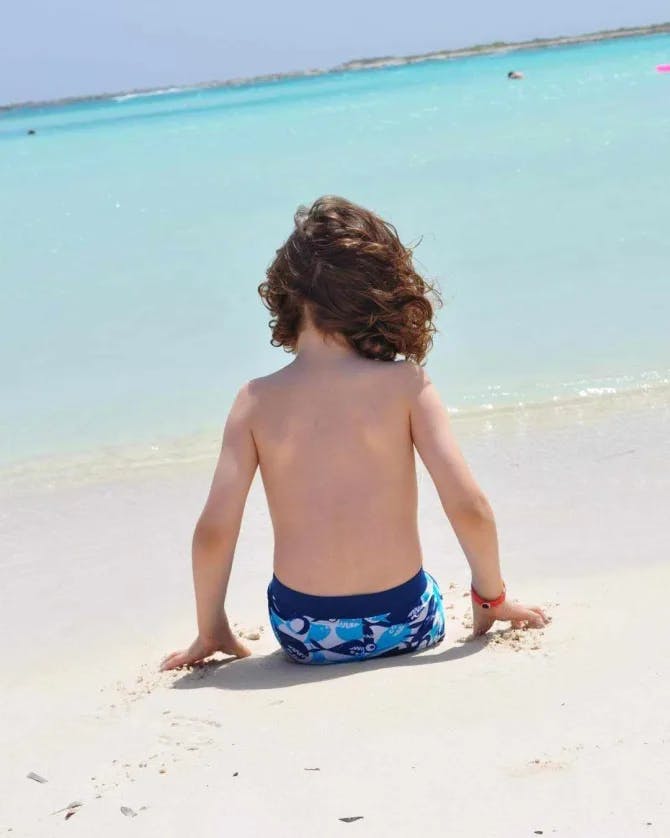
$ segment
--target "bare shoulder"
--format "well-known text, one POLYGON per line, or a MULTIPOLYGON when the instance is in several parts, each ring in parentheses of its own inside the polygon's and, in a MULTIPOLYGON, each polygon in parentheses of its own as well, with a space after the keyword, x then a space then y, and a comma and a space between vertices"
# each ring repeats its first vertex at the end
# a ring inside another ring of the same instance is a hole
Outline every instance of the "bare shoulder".
POLYGON ((238 390, 233 402, 230 412, 230 416, 243 420, 251 420, 257 413, 259 408, 270 394, 283 386, 282 369, 274 373, 247 381, 238 390))
POLYGON ((386 381, 388 387, 393 389, 401 396, 413 401, 430 382, 425 369, 411 361, 399 361, 383 363, 377 362, 372 362, 378 371, 380 378, 386 381))
POLYGON ((259 397, 274 390, 278 387, 284 387, 291 376, 291 370, 292 364, 289 364, 271 373, 259 377, 251 380, 244 386, 251 397, 259 397))
POLYGON ((230 408, 226 422, 226 426, 231 426, 240 427, 249 423, 252 415, 257 398, 253 386, 253 381, 249 381, 242 385, 237 392, 230 408))
POLYGON ((290 389, 291 377, 288 367, 284 367, 272 373, 250 380, 239 389, 233 408, 239 410, 250 422, 254 419, 262 418, 263 414, 273 410, 278 400, 285 399, 290 389))
POLYGON ((290 380, 290 375, 288 372, 288 367, 283 367, 276 371, 249 381, 241 388, 238 394, 238 398, 246 405, 249 410, 255 411, 274 396, 279 395, 284 392, 290 380))

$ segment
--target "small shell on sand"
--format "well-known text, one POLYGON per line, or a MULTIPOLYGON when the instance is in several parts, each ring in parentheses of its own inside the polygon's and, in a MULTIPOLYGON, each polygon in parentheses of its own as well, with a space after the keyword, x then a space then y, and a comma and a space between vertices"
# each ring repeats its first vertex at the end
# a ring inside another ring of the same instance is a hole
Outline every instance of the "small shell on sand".
POLYGON ((121 813, 125 816, 130 817, 135 817, 138 815, 137 814, 134 810, 129 807, 125 806, 121 806, 120 809, 121 813))

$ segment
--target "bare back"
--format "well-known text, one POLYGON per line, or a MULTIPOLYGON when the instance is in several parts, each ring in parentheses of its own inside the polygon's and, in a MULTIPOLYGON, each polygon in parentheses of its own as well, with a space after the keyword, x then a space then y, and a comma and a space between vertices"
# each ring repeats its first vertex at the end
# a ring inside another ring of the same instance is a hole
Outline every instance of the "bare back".
POLYGON ((422 559, 417 526, 417 488, 408 391, 408 372, 405 364, 373 361, 348 354, 325 365, 310 366, 297 361, 273 375, 252 382, 248 391, 252 398, 251 427, 273 524, 275 539, 274 569, 277 576, 286 585, 306 593, 342 595, 383 590, 403 583, 420 569, 422 559))
MULTIPOLYGON (((417 484, 414 454, 415 449, 431 476, 447 516, 470 564, 473 585, 483 609, 472 613, 476 632, 486 631, 496 619, 541 626, 546 622, 541 610, 505 605, 495 523, 489 503, 474 479, 450 429, 448 413, 421 364, 433 341, 435 288, 414 269, 411 250, 402 244, 394 227, 366 209, 337 196, 323 196, 307 208, 298 208, 292 233, 276 253, 258 290, 271 316, 272 343, 294 353, 295 360, 279 372, 244 384, 233 402, 224 427, 221 449, 207 499, 194 531, 192 557, 199 636, 189 648, 170 655, 162 667, 169 669, 199 661, 216 651, 243 657, 250 653, 231 628, 224 606, 246 499, 259 466, 275 531, 274 568, 278 579, 294 591, 321 596, 344 596, 387 591, 413 579, 430 581, 417 573, 423 564, 417 524, 417 484)), ((376 655, 376 646, 360 637, 354 647, 376 655)), ((440 640, 439 620, 430 621, 430 643, 440 640)), ((292 642, 279 640, 287 651, 295 645, 293 618, 287 624, 292 642)), ((397 649, 405 652, 412 646, 401 640, 397 649)), ((299 659, 307 662, 311 651, 304 648, 299 659)), ((318 663, 326 662, 319 647, 318 663)))

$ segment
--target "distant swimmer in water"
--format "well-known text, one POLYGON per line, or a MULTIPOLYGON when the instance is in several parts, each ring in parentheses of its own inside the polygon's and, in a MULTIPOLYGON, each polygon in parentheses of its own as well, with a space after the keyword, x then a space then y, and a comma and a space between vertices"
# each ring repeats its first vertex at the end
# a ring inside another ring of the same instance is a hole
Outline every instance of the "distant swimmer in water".
POLYGON ((518 71, 510 71, 507 75, 508 79, 513 80, 520 80, 524 78, 523 73, 522 73, 518 71))

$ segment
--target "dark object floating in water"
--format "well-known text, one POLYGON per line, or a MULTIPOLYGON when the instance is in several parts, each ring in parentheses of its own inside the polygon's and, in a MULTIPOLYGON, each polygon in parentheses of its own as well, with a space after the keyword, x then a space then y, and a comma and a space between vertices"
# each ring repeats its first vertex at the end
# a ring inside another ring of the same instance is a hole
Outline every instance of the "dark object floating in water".
POLYGON ((520 80, 524 78, 523 73, 522 73, 518 71, 509 71, 507 75, 508 79, 513 80, 520 80))
POLYGON ((342 822, 349 823, 357 821, 361 819, 365 816, 349 816, 347 817, 342 817, 338 819, 342 822))
POLYGON ((48 782, 47 779, 32 771, 27 774, 27 778, 35 781, 40 783, 44 783, 48 782))
POLYGON ((122 814, 128 817, 135 817, 138 815, 137 814, 134 810, 129 807, 124 806, 120 806, 120 810, 122 814))
POLYGON ((26 133, 28 134, 26 135, 35 135, 36 133, 37 132, 33 129, 29 129, 26 133))

